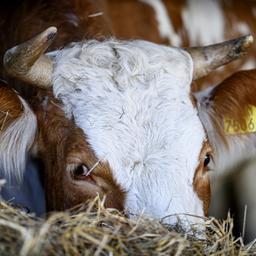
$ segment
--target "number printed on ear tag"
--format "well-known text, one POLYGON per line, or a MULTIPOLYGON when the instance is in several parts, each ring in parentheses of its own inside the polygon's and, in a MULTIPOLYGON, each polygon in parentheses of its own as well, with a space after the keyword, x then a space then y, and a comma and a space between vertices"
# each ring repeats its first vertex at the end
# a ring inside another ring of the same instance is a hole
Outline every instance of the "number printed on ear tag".
POLYGON ((244 116, 242 124, 240 124, 236 121, 232 119, 225 117, 224 118, 224 127, 225 133, 229 135, 242 134, 251 133, 256 132, 256 106, 254 106, 250 105, 248 111, 248 116, 244 116))

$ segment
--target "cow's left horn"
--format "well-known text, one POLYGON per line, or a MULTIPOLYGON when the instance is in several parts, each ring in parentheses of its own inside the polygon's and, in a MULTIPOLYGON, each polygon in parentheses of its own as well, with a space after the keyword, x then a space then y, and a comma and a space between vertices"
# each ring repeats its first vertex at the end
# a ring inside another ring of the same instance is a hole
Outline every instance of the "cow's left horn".
POLYGON ((185 48, 185 50, 189 52, 192 57, 194 65, 193 80, 195 80, 205 76, 215 69, 232 61, 246 54, 246 49, 253 44, 253 35, 248 35, 239 38, 217 44, 207 46, 203 47, 197 47, 185 48))
POLYGON ((24 81, 44 88, 51 86, 53 64, 49 57, 48 57, 43 54, 47 49, 53 41, 58 30, 54 27, 49 27, 48 29, 26 42, 16 46, 6 51, 4 58, 4 66, 9 75, 16 77, 24 81))

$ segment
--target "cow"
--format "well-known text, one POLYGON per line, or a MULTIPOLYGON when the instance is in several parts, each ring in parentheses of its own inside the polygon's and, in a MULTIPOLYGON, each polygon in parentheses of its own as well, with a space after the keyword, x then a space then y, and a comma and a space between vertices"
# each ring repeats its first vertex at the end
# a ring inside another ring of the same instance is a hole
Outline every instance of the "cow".
MULTIPOLYGON (((183 0, 179 1, 175 0, 128 0, 124 1, 106 1, 110 21, 113 26, 113 34, 124 39, 141 38, 158 43, 181 47, 213 44, 250 33, 255 34, 256 5, 255 1, 247 0, 243 1, 229 0, 183 0), (116 20, 120 21, 118 23, 112 22, 116 20), (140 26, 135 25, 140 23, 140 26)), ((254 44, 249 52, 247 58, 243 58, 226 66, 199 80, 193 82, 193 91, 195 92, 211 85, 215 85, 220 83, 239 69, 252 69, 256 67, 256 47, 254 44)))
MULTIPOLYGON (((252 36, 247 36, 222 43, 203 47, 181 48, 166 46, 142 40, 122 40, 107 36, 112 34, 100 12, 92 7, 99 6, 105 1, 97 1, 93 4, 89 1, 64 1, 58 12, 47 13, 45 7, 54 9, 56 2, 44 1, 44 5, 30 3, 33 9, 29 17, 24 18, 28 12, 25 7, 15 13, 20 20, 18 28, 23 26, 25 22, 30 21, 31 30, 19 36, 18 41, 24 41, 6 51, 4 55, 4 71, 1 72, 8 81, 9 86, 2 82, 0 89, 0 167, 7 174, 21 180, 28 155, 32 154, 41 159, 44 165, 44 183, 47 210, 64 210, 94 198, 97 194, 105 198, 105 205, 126 212, 129 217, 142 213, 155 218, 162 218, 171 225, 181 219, 183 224, 201 221, 201 216, 207 216, 210 200, 210 188, 208 166, 214 154, 216 163, 223 163, 226 156, 233 157, 237 150, 243 150, 247 154, 252 153, 250 135, 226 136, 223 120, 227 117, 242 124, 241 116, 247 116, 249 105, 255 105, 255 88, 245 83, 242 90, 239 83, 224 83, 196 94, 192 92, 191 83, 205 76, 217 68, 244 55, 247 49, 252 43, 252 36), (45 23, 45 16, 52 25, 60 26, 60 32, 58 37, 56 27, 49 27, 35 37, 31 36, 45 23), (61 25, 67 18, 69 23, 65 29, 61 25), (62 13, 68 5, 69 13, 62 13), (89 29, 85 32, 85 25, 90 23, 89 29), (231 143, 232 147, 229 152, 227 146, 231 143), (23 37, 31 37, 27 42, 23 37), (75 16, 70 10, 78 12, 75 16), (45 53, 50 46, 50 51, 45 53)), ((239 73, 235 81, 254 75, 254 70, 245 75, 239 73)), ((15 33, 10 33, 8 42, 14 40, 15 33)))

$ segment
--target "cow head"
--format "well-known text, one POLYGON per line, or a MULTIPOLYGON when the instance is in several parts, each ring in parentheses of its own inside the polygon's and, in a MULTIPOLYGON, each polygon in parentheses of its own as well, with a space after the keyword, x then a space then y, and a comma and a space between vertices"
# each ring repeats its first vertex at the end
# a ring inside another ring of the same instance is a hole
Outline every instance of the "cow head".
MULTIPOLYGON (((27 82, 45 88, 49 91, 38 96, 39 106, 34 106, 30 114, 37 117, 37 134, 33 148, 45 163, 47 204, 49 209, 65 209, 99 195, 106 195, 106 206, 126 210, 130 215, 143 213, 156 218, 170 217, 164 219, 169 223, 175 223, 178 215, 185 222, 188 218, 186 214, 202 216, 207 214, 210 197, 210 186, 207 166, 211 159, 212 149, 204 126, 199 117, 197 103, 191 92, 191 83, 193 79, 199 78, 216 68, 242 55, 252 40, 251 36, 216 45, 202 48, 182 49, 158 45, 141 40, 129 41, 119 41, 112 38, 102 42, 90 41, 75 43, 66 48, 43 55, 56 33, 56 28, 50 28, 33 39, 8 51, 5 56, 5 66, 10 75, 15 76, 27 82)), ((33 131, 29 130, 23 133, 30 133, 34 136, 33 131)))

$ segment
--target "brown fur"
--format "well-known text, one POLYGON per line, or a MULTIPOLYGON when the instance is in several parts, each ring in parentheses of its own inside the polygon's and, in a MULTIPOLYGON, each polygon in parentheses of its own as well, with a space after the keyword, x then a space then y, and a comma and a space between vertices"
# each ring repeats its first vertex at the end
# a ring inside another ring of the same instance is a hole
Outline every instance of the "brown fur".
POLYGON ((211 193, 210 184, 210 180, 208 167, 204 167, 204 162, 206 154, 207 154, 211 155, 212 151, 212 150, 208 142, 204 142, 202 149, 199 156, 199 164, 195 172, 193 183, 194 190, 202 201, 203 203, 203 208, 205 216, 208 216, 208 214, 210 203, 211 193))
MULTIPOLYGON (((62 210, 73 207, 74 205, 85 202, 93 198, 98 194, 102 197, 106 195, 106 206, 123 210, 124 204, 125 194, 113 178, 111 171, 108 165, 103 163, 99 164, 92 173, 91 177, 94 181, 96 185, 92 186, 86 181, 78 181, 73 178, 72 173, 67 171, 67 166, 76 162, 84 164, 90 168, 98 161, 86 140, 84 133, 80 128, 76 127, 73 121, 66 118, 59 103, 48 93, 48 103, 46 107, 40 105, 35 108, 38 120, 38 153, 45 165, 45 186, 47 206, 47 210, 62 210), (49 130, 51 134, 49 137, 49 130)), ((40 103, 45 98, 39 94, 38 96, 40 103)))
POLYGON ((112 29, 113 35, 119 38, 128 40, 135 39, 142 39, 158 43, 164 44, 168 44, 168 40, 161 38, 159 33, 158 28, 157 20, 155 18, 155 14, 153 9, 148 5, 136 0, 125 0, 123 1, 113 0, 111 1, 107 1, 107 11, 110 23, 112 29))
POLYGON ((1 132, 7 128, 13 121, 21 116, 23 112, 23 107, 16 93, 4 82, 0 81, 0 132, 1 132))
POLYGON ((213 113, 211 117, 218 133, 223 140, 226 141, 226 136, 225 132, 223 128, 223 118, 226 117, 230 118, 236 121, 241 125, 243 125, 243 118, 247 115, 248 111, 248 106, 252 105, 256 106, 256 70, 250 70, 246 71, 241 71, 236 73, 225 80, 220 84, 213 89, 212 95, 210 99, 213 103, 213 113))

